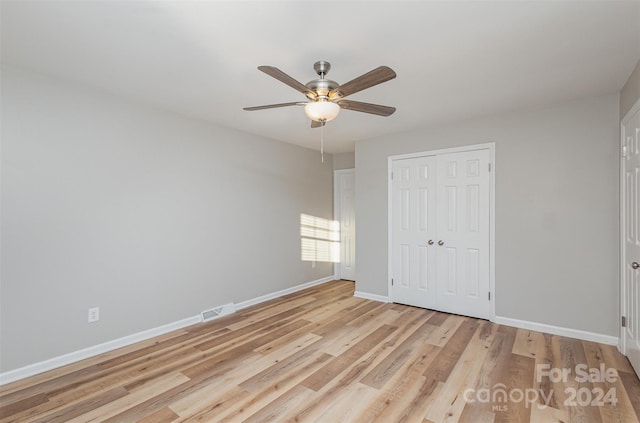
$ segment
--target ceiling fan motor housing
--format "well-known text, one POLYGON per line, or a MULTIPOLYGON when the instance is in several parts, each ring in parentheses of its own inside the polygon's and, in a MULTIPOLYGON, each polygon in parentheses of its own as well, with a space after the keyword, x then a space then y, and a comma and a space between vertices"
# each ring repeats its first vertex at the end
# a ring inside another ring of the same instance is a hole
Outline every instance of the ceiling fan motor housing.
POLYGON ((313 92, 317 93, 317 99, 327 99, 330 91, 340 86, 338 83, 334 81, 326 79, 316 79, 306 83, 305 86, 309 88, 313 92))

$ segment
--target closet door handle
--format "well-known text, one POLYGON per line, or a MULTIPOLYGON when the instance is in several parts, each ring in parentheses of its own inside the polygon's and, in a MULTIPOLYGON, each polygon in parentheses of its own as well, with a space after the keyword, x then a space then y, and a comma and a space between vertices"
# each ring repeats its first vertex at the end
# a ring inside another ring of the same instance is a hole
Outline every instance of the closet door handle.
POLYGON ((434 243, 434 241, 433 240, 429 240, 428 243, 428 245, 433 245, 434 243))
POLYGON ((631 265, 631 267, 635 270, 639 269, 640 268, 640 264, 637 262, 633 262, 631 265))
POLYGON ((439 246, 443 246, 444 244, 445 243, 441 240, 439 240, 438 243, 439 246))

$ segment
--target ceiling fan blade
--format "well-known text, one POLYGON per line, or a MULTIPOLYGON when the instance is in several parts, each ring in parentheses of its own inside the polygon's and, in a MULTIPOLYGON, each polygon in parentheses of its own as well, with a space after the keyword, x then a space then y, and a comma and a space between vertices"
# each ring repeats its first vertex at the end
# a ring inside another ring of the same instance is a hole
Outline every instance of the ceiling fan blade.
POLYGON ((277 68, 270 66, 259 66, 258 68, 259 70, 276 79, 304 94, 311 99, 315 99, 317 96, 315 92, 311 90, 303 84, 296 80, 277 68))
POLYGON ((268 109, 275 108, 292 106, 297 105, 303 105, 308 104, 305 102, 291 102, 287 103, 273 104, 267 105, 250 107, 246 107, 242 110, 248 111, 252 111, 268 109))
POLYGON ((312 120, 311 123, 311 128, 318 128, 322 126, 326 123, 312 120))
POLYGON ((396 73, 390 68, 386 66, 381 66, 350 81, 334 89, 329 93, 329 97, 331 100, 348 96, 355 93, 374 86, 392 79, 396 77, 396 73))
POLYGON ((397 108, 393 107, 380 105, 348 100, 341 100, 336 103, 343 109, 350 110, 367 113, 373 114, 381 116, 389 116, 395 112, 397 108))

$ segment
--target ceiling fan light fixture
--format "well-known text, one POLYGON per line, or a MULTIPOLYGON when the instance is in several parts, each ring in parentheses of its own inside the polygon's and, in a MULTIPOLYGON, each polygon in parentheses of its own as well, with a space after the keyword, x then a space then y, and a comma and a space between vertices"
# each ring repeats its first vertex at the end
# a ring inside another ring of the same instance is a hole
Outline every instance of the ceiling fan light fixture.
POLYGON ((310 102, 305 105, 305 113, 311 120, 321 122, 327 122, 332 120, 337 117, 340 111, 340 107, 338 104, 328 101, 324 101, 320 101, 310 102))

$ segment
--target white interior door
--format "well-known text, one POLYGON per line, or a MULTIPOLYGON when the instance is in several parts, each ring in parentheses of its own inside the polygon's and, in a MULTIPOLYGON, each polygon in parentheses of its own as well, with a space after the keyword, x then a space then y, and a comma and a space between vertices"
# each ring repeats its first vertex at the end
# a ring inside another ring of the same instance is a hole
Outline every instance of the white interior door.
POLYGON ((473 151, 438 155, 437 160, 437 178, 438 184, 437 195, 438 215, 437 278, 438 282, 437 303, 439 308, 454 313, 486 318, 490 317, 489 248, 489 163, 490 159, 488 150, 473 151))
POLYGON ((355 280, 355 267, 356 263, 355 256, 355 170, 353 169, 335 171, 334 176, 335 198, 337 218, 340 226, 340 262, 338 265, 338 276, 340 279, 355 280))
POLYGON ((623 289, 622 311, 626 321, 622 330, 624 353, 628 357, 636 372, 640 376, 640 226, 640 123, 640 109, 636 111, 629 119, 625 119, 622 130, 622 136, 624 156, 622 160, 623 188, 622 204, 623 208, 623 289))
POLYGON ((427 308, 436 308, 435 257, 436 212, 435 205, 435 156, 393 161, 392 219, 393 245, 392 259, 393 273, 392 300, 396 302, 427 308))
POLYGON ((395 302, 477 317, 491 318, 490 279, 490 165, 491 155, 488 148, 402 159, 392 160, 391 205, 391 299, 395 302))

